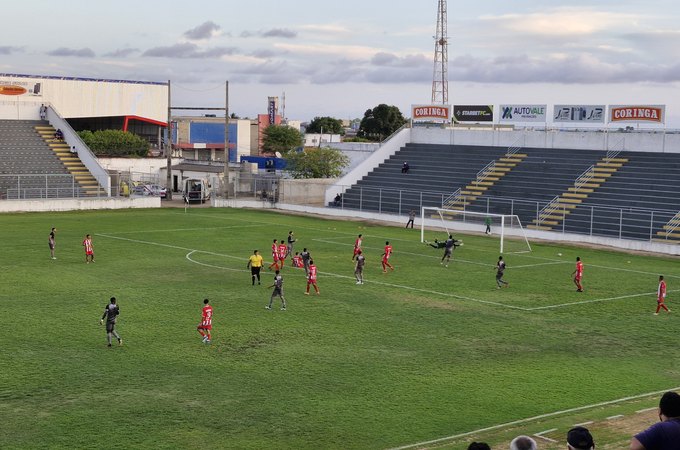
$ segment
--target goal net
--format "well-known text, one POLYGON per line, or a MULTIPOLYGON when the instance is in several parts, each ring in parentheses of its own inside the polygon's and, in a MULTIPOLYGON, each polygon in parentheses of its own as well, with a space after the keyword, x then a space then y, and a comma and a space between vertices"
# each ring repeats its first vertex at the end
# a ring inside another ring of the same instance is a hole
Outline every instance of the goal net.
POLYGON ((531 252, 531 248, 518 215, 489 214, 478 212, 463 211, 433 207, 423 207, 421 211, 421 242, 425 242, 434 238, 440 239, 451 234, 455 232, 466 232, 486 234, 493 242, 497 241, 497 247, 500 253, 520 253, 531 252), (433 238, 427 237, 431 234, 433 238))

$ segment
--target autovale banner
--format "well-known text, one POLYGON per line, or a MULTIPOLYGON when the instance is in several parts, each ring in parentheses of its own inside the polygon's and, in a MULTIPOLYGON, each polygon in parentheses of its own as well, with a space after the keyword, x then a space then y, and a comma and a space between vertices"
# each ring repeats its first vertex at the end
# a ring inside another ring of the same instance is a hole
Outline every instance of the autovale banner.
POLYGON ((454 122, 476 122, 492 123, 494 119, 493 110, 493 105, 454 105, 453 110, 454 122))
POLYGON ((500 105, 500 112, 499 123, 537 122, 545 123, 547 120, 547 105, 519 104, 514 104, 510 105, 500 105))

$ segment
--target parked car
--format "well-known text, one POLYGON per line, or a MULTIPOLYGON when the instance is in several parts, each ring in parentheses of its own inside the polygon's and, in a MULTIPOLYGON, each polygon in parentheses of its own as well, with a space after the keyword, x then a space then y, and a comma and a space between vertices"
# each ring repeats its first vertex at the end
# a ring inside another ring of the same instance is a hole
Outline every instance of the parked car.
POLYGON ((164 187, 156 184, 152 184, 150 185, 146 185, 146 187, 150 189, 153 194, 154 195, 158 196, 162 199, 165 199, 167 194, 167 189, 164 187))
POLYGON ((133 186, 130 194, 134 196, 155 196, 154 192, 146 185, 135 185, 137 186, 133 186))

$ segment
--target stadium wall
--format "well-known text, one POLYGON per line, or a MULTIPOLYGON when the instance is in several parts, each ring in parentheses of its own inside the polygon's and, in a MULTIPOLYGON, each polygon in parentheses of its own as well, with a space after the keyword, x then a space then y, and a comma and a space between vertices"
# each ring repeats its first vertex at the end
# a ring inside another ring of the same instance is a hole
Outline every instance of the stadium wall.
POLYGON ((20 89, 13 92, 25 92, 13 95, 0 95, 0 118, 9 119, 39 119, 39 104, 50 104, 56 106, 63 118, 126 116, 137 116, 165 123, 167 119, 168 97, 168 83, 63 77, 9 74, 0 74, 0 86, 10 86, 20 89))
POLYGON ((48 212, 81 210, 119 209, 144 208, 158 208, 162 205, 160 197, 151 197, 125 198, 119 197, 117 198, 82 198, 64 199, 34 200, 8 200, 0 202, 0 213, 31 212, 48 212))
POLYGON ((414 127, 411 131, 411 143, 450 145, 466 145, 506 147, 517 146, 535 148, 546 148, 594 150, 614 150, 668 153, 680 153, 680 132, 666 132, 662 130, 626 132, 614 131, 580 130, 516 130, 502 129, 496 130, 464 129, 431 127, 414 127))

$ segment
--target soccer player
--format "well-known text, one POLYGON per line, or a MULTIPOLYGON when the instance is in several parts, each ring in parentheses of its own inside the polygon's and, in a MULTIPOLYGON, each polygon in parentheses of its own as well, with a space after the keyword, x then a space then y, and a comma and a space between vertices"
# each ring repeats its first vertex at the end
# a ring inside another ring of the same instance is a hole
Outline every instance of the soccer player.
POLYGON ((279 270, 282 270, 285 264, 285 260, 288 254, 288 247, 284 240, 285 239, 282 239, 279 244, 278 248, 278 252, 279 266, 279 270))
POLYGON ((89 264, 90 262, 95 263, 94 256, 93 246, 92 239, 90 235, 91 234, 87 234, 82 244, 85 250, 85 261, 89 264))
POLYGON ((409 218, 405 228, 408 228, 410 224, 412 230, 414 226, 414 220, 416 216, 416 212, 413 208, 409 213, 409 218))
POLYGON ((203 302, 204 306, 202 309, 201 323, 197 326, 197 330, 202 338, 202 343, 211 343, 211 336, 212 322, 213 310, 211 305, 209 305, 209 299, 205 298, 203 302))
POLYGON ((504 271, 506 268, 506 264, 501 255, 499 258, 495 268, 497 272, 496 277, 497 289, 502 289, 500 288, 504 286, 509 288, 509 283, 503 280, 504 271))
POLYGON ((356 240, 355 239, 353 254, 352 260, 354 261, 355 258, 361 250, 362 240, 363 242, 362 235, 363 234, 359 234, 356 240))
POLYGON ((261 284, 260 277, 260 271, 263 265, 263 259, 258 250, 254 250, 253 256, 251 255, 247 264, 247 268, 251 269, 252 284, 254 287, 256 278, 259 286, 261 284))
POLYGON ((55 244, 56 244, 55 240, 56 228, 52 227, 49 235, 48 242, 50 251, 51 259, 56 259, 55 254, 55 244))
POLYGON ((292 258, 292 263, 293 267, 298 268, 302 268, 304 267, 303 263, 302 258, 299 253, 300 252, 295 252, 295 254, 292 258))
POLYGON ((276 296, 280 297, 282 302, 281 311, 286 311, 286 304, 283 292, 283 278, 278 270, 275 273, 274 281, 272 285, 267 288, 274 288, 272 292, 268 306, 264 307, 268 310, 271 310, 273 301, 276 296))
POLYGON ((659 276, 659 283, 657 293, 657 306, 656 311, 653 315, 658 315, 659 311, 663 308, 667 313, 670 313, 670 309, 667 308, 665 304, 666 290, 666 283, 663 276, 659 276))
POLYGON ((288 256, 293 254, 293 250, 294 244, 296 241, 293 231, 292 230, 288 232, 287 243, 287 252, 288 256))
POLYGON ((580 257, 576 257, 576 266, 574 271, 571 276, 574 276, 573 280, 577 288, 577 292, 583 292, 583 288, 581 282, 583 274, 583 264, 581 261, 580 257))
POLYGON ((277 271, 278 269, 278 246, 277 242, 279 242, 275 239, 274 239, 271 247, 272 251, 272 256, 273 260, 272 265, 271 263, 267 269, 272 270, 272 267, 275 267, 277 271))
POLYGON ((303 248, 303 250, 300 255, 300 256, 302 260, 303 266, 305 270, 305 274, 308 275, 309 271, 309 266, 311 258, 311 256, 307 248, 303 248))
POLYGON ((365 263, 365 258, 363 255, 361 250, 359 250, 359 251, 356 258, 356 265, 354 274, 357 281, 356 284, 363 284, 363 270, 365 263))
POLYGON ((118 316, 120 312, 119 307, 116 303, 116 298, 111 296, 110 300, 110 304, 106 305, 105 310, 100 320, 100 324, 101 326, 106 318, 106 331, 107 335, 108 347, 112 347, 112 336, 115 336, 117 338, 119 346, 123 346, 123 341, 119 334, 115 331, 115 326, 118 316))
POLYGON ((320 293, 317 284, 317 268, 315 265, 313 260, 310 260, 309 272, 307 279, 307 285, 305 295, 309 295, 310 285, 314 287, 316 295, 320 295, 320 293))
POLYGON ((446 259, 446 263, 445 267, 448 267, 453 251, 456 247, 460 245, 450 234, 447 239, 444 243, 444 247, 445 249, 444 254, 439 264, 444 264, 444 260, 446 259))
POLYGON ((382 255, 382 261, 383 273, 387 272, 386 268, 389 267, 393 272, 394 268, 388 261, 392 253, 393 249, 391 245, 390 246, 389 241, 386 241, 384 249, 384 253, 382 255))

